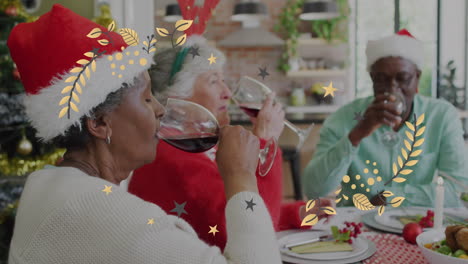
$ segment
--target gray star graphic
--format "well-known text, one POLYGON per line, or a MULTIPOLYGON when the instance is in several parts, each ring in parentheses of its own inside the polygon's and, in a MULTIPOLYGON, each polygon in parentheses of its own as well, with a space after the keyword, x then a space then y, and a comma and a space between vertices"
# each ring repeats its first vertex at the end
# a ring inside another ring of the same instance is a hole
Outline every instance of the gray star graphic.
POLYGON ((253 208, 256 204, 253 202, 253 198, 249 201, 246 200, 245 202, 247 203, 246 211, 247 210, 250 208, 253 212, 253 208))
POLYGON ((263 81, 267 75, 268 77, 269 73, 267 71, 267 67, 262 68, 264 69, 260 68, 259 67, 260 73, 257 75, 259 76, 263 77, 262 78, 263 81))
POLYGON ((194 58, 196 56, 200 56, 199 51, 199 47, 192 47, 194 46, 190 47, 189 52, 193 57, 191 58, 194 58))
POLYGON ((362 112, 355 112, 354 115, 354 120, 359 121, 364 120, 364 116, 360 113, 362 112))
POLYGON ((175 200, 174 203, 176 207, 169 212, 176 212, 179 217, 180 217, 180 215, 184 213, 188 215, 188 214, 185 210, 184 208, 187 202, 185 202, 181 204, 178 204, 175 200))

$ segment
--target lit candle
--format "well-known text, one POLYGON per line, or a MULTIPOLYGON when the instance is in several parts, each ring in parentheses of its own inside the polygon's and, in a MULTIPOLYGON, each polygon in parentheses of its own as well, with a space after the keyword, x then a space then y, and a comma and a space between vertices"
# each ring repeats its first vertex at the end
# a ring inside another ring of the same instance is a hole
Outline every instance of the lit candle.
POLYGON ((434 227, 435 229, 442 228, 443 220, 443 213, 444 197, 444 193, 443 178, 439 176, 437 179, 436 194, 435 200, 434 219, 434 227))

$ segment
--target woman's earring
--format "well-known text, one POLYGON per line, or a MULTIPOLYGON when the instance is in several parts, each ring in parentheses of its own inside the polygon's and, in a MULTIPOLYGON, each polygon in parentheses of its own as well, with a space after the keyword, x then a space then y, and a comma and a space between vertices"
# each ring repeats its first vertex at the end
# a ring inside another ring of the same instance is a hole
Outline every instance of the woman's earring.
POLYGON ((110 136, 107 136, 106 139, 106 143, 108 144, 112 143, 111 142, 110 136))

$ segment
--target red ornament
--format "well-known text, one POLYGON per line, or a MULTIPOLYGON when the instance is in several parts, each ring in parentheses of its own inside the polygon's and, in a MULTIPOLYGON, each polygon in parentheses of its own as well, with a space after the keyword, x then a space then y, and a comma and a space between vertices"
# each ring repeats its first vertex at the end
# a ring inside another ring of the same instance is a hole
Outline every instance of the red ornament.
POLYGON ((12 5, 8 7, 5 10, 5 14, 9 16, 14 17, 18 15, 18 10, 16 6, 12 5))
POLYGON ((417 223, 409 223, 405 225, 403 231, 403 237, 407 242, 412 244, 416 244, 416 237, 423 232, 422 227, 417 223))
POLYGON ((17 68, 14 68, 12 72, 13 77, 17 80, 21 80, 20 74, 17 68))

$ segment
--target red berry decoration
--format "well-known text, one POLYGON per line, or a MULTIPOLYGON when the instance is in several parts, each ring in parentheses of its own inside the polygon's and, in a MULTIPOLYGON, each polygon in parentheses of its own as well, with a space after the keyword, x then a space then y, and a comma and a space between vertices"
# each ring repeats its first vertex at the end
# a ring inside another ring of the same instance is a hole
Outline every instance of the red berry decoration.
POLYGON ((419 224, 422 228, 426 228, 433 227, 433 223, 434 213, 432 210, 428 210, 425 217, 422 217, 420 221, 419 220, 419 224))

